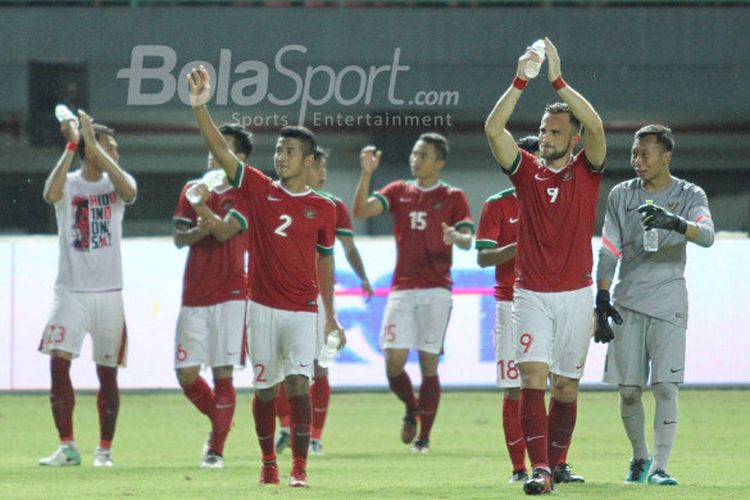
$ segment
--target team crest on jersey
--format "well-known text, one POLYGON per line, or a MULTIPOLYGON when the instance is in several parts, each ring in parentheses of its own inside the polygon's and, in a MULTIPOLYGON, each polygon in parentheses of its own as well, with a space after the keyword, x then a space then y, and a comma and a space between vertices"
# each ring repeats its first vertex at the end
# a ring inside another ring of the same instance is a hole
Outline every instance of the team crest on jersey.
POLYGON ((316 215, 316 211, 310 208, 306 208, 304 212, 304 217, 308 219, 314 219, 316 215))
POLYGON ((667 207, 670 211, 674 212, 679 206, 679 202, 677 201, 670 201, 667 203, 667 207))
POLYGON ((564 181, 570 181, 573 177, 573 171, 571 167, 567 167, 563 173, 562 172, 561 180, 564 181))
POLYGON ((444 206, 444 204, 442 202, 438 201, 432 204, 433 211, 434 210, 441 210, 444 206))

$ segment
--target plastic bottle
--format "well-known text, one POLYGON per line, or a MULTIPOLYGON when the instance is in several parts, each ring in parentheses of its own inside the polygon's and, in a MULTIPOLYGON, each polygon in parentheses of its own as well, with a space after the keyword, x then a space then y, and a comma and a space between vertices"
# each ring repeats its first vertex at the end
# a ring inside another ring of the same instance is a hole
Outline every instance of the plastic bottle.
POLYGON ((206 186, 209 191, 223 184, 226 174, 223 169, 213 169, 206 172, 200 180, 195 185, 188 189, 186 196, 188 200, 191 204, 198 204, 201 202, 201 198, 196 189, 197 184, 202 184, 206 186))
POLYGON ((544 61, 546 52, 545 51, 545 45, 543 40, 539 39, 532 44, 531 47, 541 58, 541 62, 537 62, 533 60, 529 60, 526 64, 524 71, 525 75, 528 79, 532 79, 539 75, 541 65, 544 61))
POLYGON ((79 127, 79 122, 78 118, 66 105, 62 104, 57 104, 54 111, 57 119, 60 123, 69 120, 73 120, 75 127, 79 127))
POLYGON ((317 358, 318 363, 320 367, 327 368, 331 365, 333 361, 339 352, 340 336, 339 332, 335 330, 329 333, 326 343, 321 350, 317 358))
MULTIPOLYGON (((659 236, 657 230, 652 228, 653 229, 647 230, 644 229, 643 238, 643 247, 646 252, 654 252, 658 251, 659 245, 659 236)), ((646 200, 646 204, 650 205, 653 204, 653 200, 646 200)))

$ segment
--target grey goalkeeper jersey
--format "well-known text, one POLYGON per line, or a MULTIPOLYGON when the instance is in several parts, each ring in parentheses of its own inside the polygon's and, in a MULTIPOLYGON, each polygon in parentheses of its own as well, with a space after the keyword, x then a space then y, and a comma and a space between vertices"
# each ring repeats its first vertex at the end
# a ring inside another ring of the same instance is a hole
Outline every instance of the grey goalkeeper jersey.
POLYGON ((699 225, 701 235, 694 241, 701 246, 710 246, 713 242, 714 228, 705 192, 695 184, 673 177, 672 183, 661 192, 651 193, 644 190, 640 179, 629 180, 616 185, 609 194, 597 271, 597 279, 613 280, 617 260, 620 259, 619 280, 614 289, 613 297, 614 303, 635 311, 685 327, 687 326, 688 310, 687 290, 684 276, 687 238, 675 231, 658 229, 659 247, 658 252, 645 252, 643 246, 643 228, 638 208, 649 200, 673 213, 699 225))

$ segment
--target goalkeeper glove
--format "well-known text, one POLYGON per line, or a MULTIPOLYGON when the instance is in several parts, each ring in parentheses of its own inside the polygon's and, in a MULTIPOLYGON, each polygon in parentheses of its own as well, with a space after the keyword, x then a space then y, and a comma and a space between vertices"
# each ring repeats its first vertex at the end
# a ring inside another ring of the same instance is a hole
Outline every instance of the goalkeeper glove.
POLYGON ((610 304, 610 294, 608 290, 600 289, 597 294, 596 299, 596 306, 595 310, 596 318, 596 323, 594 335, 595 342, 607 343, 614 339, 614 335, 609 322, 610 317, 616 324, 620 325, 623 321, 618 311, 610 304))
POLYGON ((687 221, 683 218, 670 212, 662 207, 652 204, 643 204, 638 209, 642 216, 641 220, 646 230, 650 230, 655 228, 662 229, 672 230, 684 235, 687 229, 687 221))

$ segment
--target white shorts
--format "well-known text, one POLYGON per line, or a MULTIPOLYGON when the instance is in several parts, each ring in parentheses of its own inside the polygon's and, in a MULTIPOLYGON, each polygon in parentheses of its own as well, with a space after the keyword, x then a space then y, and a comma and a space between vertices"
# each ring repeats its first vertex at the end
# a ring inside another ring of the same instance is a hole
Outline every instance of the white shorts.
POLYGON ((93 358, 96 364, 109 367, 125 367, 127 355, 127 331, 125 323, 123 301, 121 291, 96 292, 75 292, 55 289, 52 311, 45 327, 38 350, 44 353, 49 353, 54 349, 72 354, 75 359, 79 356, 83 340, 87 333, 91 333, 93 358))
POLYGON ((175 337, 175 368, 183 368, 200 366, 211 367, 233 366, 244 367, 247 349, 246 321, 246 300, 233 300, 209 306, 193 307, 185 306, 181 307, 177 322, 175 337))
POLYGON ((313 361, 315 357, 317 313, 305 311, 292 311, 277 309, 249 301, 248 306, 250 357, 254 371, 254 388, 259 389, 271 388, 290 375, 301 375, 311 379, 313 371, 313 361))
POLYGON ((542 362, 548 365, 551 373, 574 379, 581 379, 593 329, 593 298, 591 286, 571 291, 544 293, 515 288, 512 317, 516 363, 531 362, 542 362))
POLYGON ((521 380, 519 372, 515 364, 515 349, 513 341, 512 328, 512 301, 503 300, 496 302, 496 317, 494 335, 494 340, 496 363, 496 385, 500 388, 519 388, 521 380))
POLYGON ((420 351, 435 354, 441 353, 452 306, 452 295, 450 290, 443 288, 403 290, 390 292, 385 310, 380 341, 380 349, 410 349, 415 347, 420 351))

